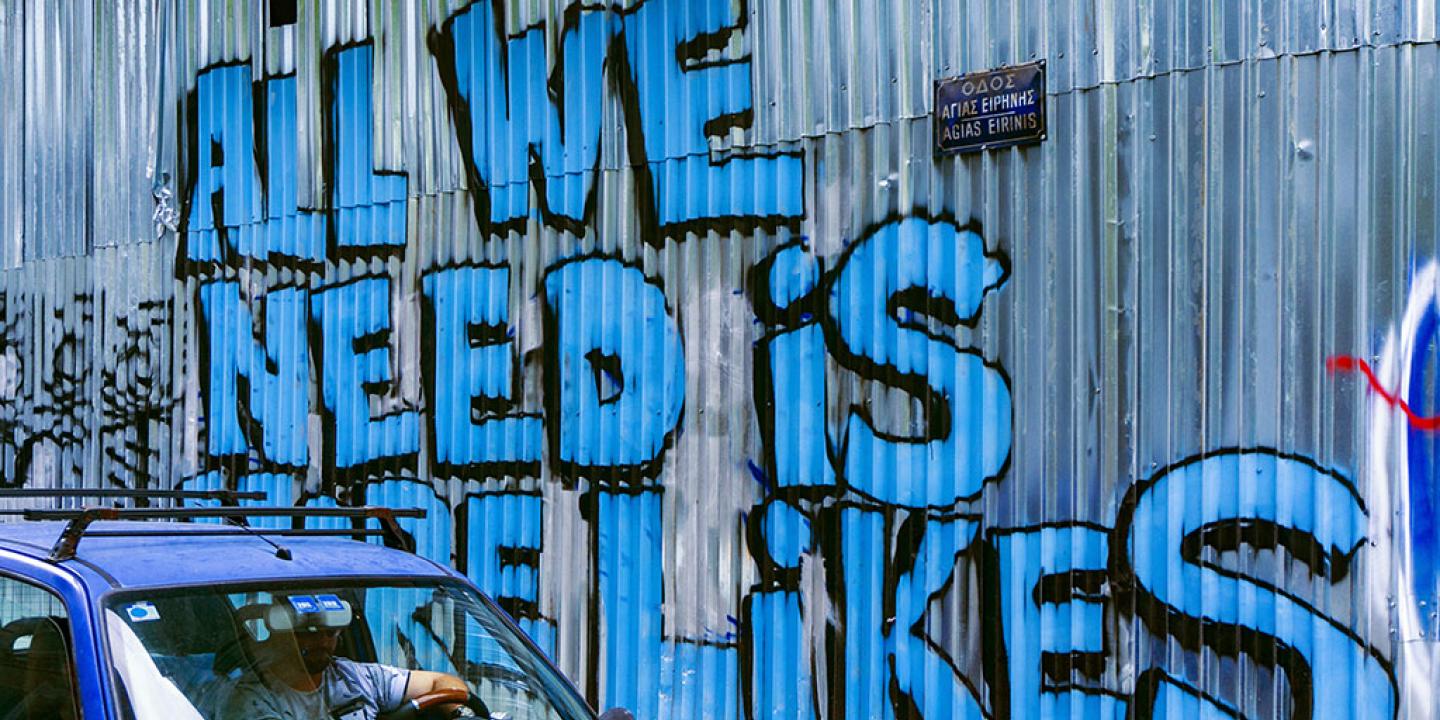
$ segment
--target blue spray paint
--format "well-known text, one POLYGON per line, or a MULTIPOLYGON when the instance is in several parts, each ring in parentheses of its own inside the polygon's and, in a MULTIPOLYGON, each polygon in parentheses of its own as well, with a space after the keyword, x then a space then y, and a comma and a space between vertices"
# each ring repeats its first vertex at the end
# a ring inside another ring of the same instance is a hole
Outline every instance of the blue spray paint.
MULTIPOLYGON (((1246 655, 1283 673, 1296 715, 1317 718, 1393 718, 1396 697, 1390 667, 1359 636, 1289 590, 1218 563, 1213 556, 1244 543, 1257 550, 1287 550, 1295 565, 1332 584, 1344 578, 1364 541, 1367 524, 1363 503, 1347 479, 1301 458, 1263 451, 1222 451, 1183 462, 1134 487, 1124 499, 1111 540, 1110 567, 1113 579, 1133 594, 1134 610, 1155 634, 1172 636, 1193 652, 1205 648, 1223 656, 1246 655)), ((1202 677, 1187 677, 1181 668, 1160 668, 1175 680, 1161 687, 1167 696, 1189 694, 1179 690, 1191 685, 1203 690, 1202 677)), ((1149 710, 1137 699, 1137 711, 1149 710)))
MULTIPOLYGON (((759 267, 756 312, 781 328, 756 346, 757 406, 776 492, 843 499, 839 520, 827 565, 843 575, 841 603, 844 660, 828 680, 831 697, 843 686, 843 717, 982 717, 981 692, 927 637, 923 620, 931 601, 948 587, 959 556, 973 545, 976 525, 971 520, 943 514, 911 516, 897 529, 897 508, 952 508, 957 501, 976 496, 985 481, 998 476, 1009 458, 1011 407, 1008 382, 1000 368, 970 349, 926 332, 926 321, 952 326, 975 324, 984 298, 1002 285, 1008 273, 1002 257, 988 253, 981 233, 945 220, 916 217, 888 221, 865 233, 824 276, 803 245, 784 246, 759 267), (848 408, 849 421, 840 438, 830 438, 825 418, 833 397, 826 385, 827 355, 852 372, 926 400, 924 431, 914 438, 877 432, 863 408, 848 408)), ((781 638, 803 638, 802 604, 782 593, 768 593, 759 599, 783 625, 762 628, 781 638)), ((812 710, 796 703, 784 717, 803 717, 812 710)), ((768 523, 761 533, 779 532, 768 523)))
POLYGON ((738 699, 733 691, 739 681, 738 656, 733 646, 718 645, 690 638, 666 638, 664 615, 664 528, 661 490, 595 491, 593 525, 595 534, 596 594, 603 613, 605 643, 600 656, 605 670, 602 694, 607 705, 629 708, 637 718, 680 720, 706 714, 719 720, 732 720, 737 717, 738 699))
MULTIPOLYGON (((456 672, 449 647, 435 628, 446 628, 453 619, 449 614, 453 609, 436 603, 430 589, 397 587, 373 592, 367 598, 366 617, 382 662, 406 668, 456 672)), ((402 530, 413 537, 417 554, 441 564, 453 564, 452 543, 453 533, 451 512, 447 503, 424 481, 399 478, 368 484, 365 489, 366 504, 393 507, 417 507, 426 510, 426 519, 403 518, 398 520, 402 530)), ((377 521, 369 521, 371 528, 379 529, 377 521)), ((370 538, 371 543, 383 542, 380 538, 370 538)))
POLYGON ((630 141, 626 156, 641 178, 635 204, 648 233, 718 223, 747 225, 792 223, 803 215, 803 163, 797 154, 712 158, 711 141, 754 123, 749 57, 715 61, 707 56, 712 48, 727 46, 746 21, 728 0, 645 0, 620 13, 590 6, 578 6, 555 33, 559 40, 556 72, 547 75, 546 28, 535 25, 514 36, 504 36, 503 4, 477 1, 447 21, 434 46, 461 142, 481 227, 502 232, 537 214, 546 224, 581 234, 593 212, 595 179, 600 158, 601 109, 611 90, 617 89, 630 141), (529 207, 532 185, 540 207, 529 207), (684 98, 684 111, 677 111, 676 98, 684 98))
POLYGON ((839 666, 843 673, 845 718, 877 718, 893 720, 894 714, 887 692, 889 671, 886 647, 886 588, 885 576, 887 527, 883 513, 851 508, 843 510, 840 530, 843 556, 844 588, 843 622, 844 634, 843 661, 839 666))
POLYGON ((783 247, 771 261, 757 305, 787 324, 800 322, 757 345, 757 404, 767 437, 768 465, 779 486, 828 484, 830 470, 821 468, 822 453, 827 454, 845 488, 887 506, 942 509, 977 496, 985 481, 997 477, 1008 463, 1011 441, 1011 395, 1003 370, 975 350, 929 333, 926 321, 952 326, 975 325, 984 297, 1002 286, 1008 274, 1003 256, 988 254, 982 234, 947 221, 916 217, 882 223, 851 247, 824 280, 822 301, 814 300, 815 274, 802 247, 783 247), (825 353, 857 375, 879 381, 924 401, 923 430, 911 437, 877 431, 866 407, 852 407, 842 437, 830 439, 824 431, 825 407, 831 396, 825 385, 825 353), (871 473, 874 467, 888 468, 883 478, 871 473))
MULTIPOLYGON (((1435 461, 1440 454, 1436 433, 1407 426, 1406 433, 1409 507, 1410 563, 1412 602, 1424 601, 1433 604, 1440 602, 1440 527, 1436 521, 1436 513, 1440 508, 1437 497, 1440 468, 1435 461)), ((1432 300, 1426 304, 1412 344, 1416 356, 1410 359, 1411 369, 1405 394, 1405 401, 1420 414, 1429 415, 1440 403, 1440 398, 1435 397, 1436 352, 1437 331, 1440 327, 1440 310, 1432 300)), ((1427 623, 1425 627, 1433 629, 1435 625, 1427 623)))
POLYGON ((683 413, 685 387, 685 361, 678 323, 669 310, 662 287, 651 283, 640 270, 608 258, 581 258, 554 266, 544 277, 545 299, 546 414, 552 462, 562 474, 618 478, 633 475, 654 475, 683 413), (608 303, 611 311, 593 312, 608 303))
POLYGON ((555 647, 555 628, 553 622, 543 617, 539 608, 539 561, 543 548, 543 499, 539 494, 489 493, 466 497, 467 536, 466 572, 468 577, 492 597, 546 653, 553 655, 555 647))
MULTIPOLYGON (((984 717, 977 688, 968 684, 953 660, 939 650, 926 621, 930 607, 950 586, 960 556, 977 540, 979 518, 927 519, 913 514, 900 528, 889 572, 894 574, 893 587, 887 582, 887 595, 893 596, 893 604, 885 621, 885 662, 892 676, 890 707, 901 717, 918 714, 922 718, 956 718, 962 720, 979 720, 984 717)), ((851 710, 848 717, 867 717, 851 710)))
POLYGON ((191 139, 193 185, 184 232, 185 256, 190 261, 239 265, 247 258, 262 262, 318 262, 324 260, 329 219, 323 213, 298 208, 296 80, 292 75, 263 80, 263 128, 256 128, 251 70, 248 65, 222 65, 202 71, 196 78, 194 135, 191 139), (263 143, 264 174, 256 163, 256 141, 263 143))
POLYGON ((1001 602, 998 620, 1003 628, 1007 672, 1008 706, 1011 717, 1019 719, 1124 718, 1128 705, 1119 697, 1121 688, 1105 684, 1107 669, 1114 667, 1114 638, 1107 637, 1106 613, 1113 611, 1108 593, 1107 567, 1109 532, 1097 528, 1071 526, 1038 528, 1024 531, 996 533, 991 541, 998 555, 1001 602), (1059 678, 1048 677, 1046 667, 1071 668, 1059 678), (1093 669, 1100 669, 1100 676, 1087 676, 1093 669))
POLYGON ((543 422, 539 414, 517 412, 519 379, 509 325, 510 272, 507 266, 478 266, 443 269, 424 276, 423 287, 426 303, 426 326, 433 341, 425 378, 433 443, 433 460, 438 471, 446 474, 495 468, 515 474, 538 475, 543 439, 543 422))
POLYGON ((827 397, 826 356, 823 332, 817 323, 776 335, 758 345, 756 366, 768 369, 768 373, 756 386, 760 388, 774 387, 773 415, 763 420, 772 430, 773 442, 766 444, 771 456, 772 477, 776 487, 829 487, 835 484, 835 470, 830 460, 825 417, 827 397))
POLYGON ((555 65, 565 73, 547 78, 546 28, 533 27, 514 37, 503 36, 504 19, 494 16, 504 5, 490 2, 475 2, 446 22, 438 41, 439 68, 448 88, 481 227, 505 226, 538 214, 552 225, 581 229, 590 211, 599 156, 601 113, 605 96, 604 66, 612 35, 618 30, 610 12, 581 6, 559 33, 559 56, 555 65), (529 207, 532 181, 541 207, 529 207))
MULTIPOLYGON (((661 671, 664 667, 702 661, 728 677, 738 676, 734 652, 667 644, 663 632, 663 522, 661 489, 647 479, 657 472, 677 427, 683 410, 685 366, 679 328, 660 287, 650 283, 641 271, 609 258, 580 258, 554 266, 545 276, 546 402, 551 464, 564 474, 590 479, 598 604, 603 610, 606 642, 603 652, 606 701, 631 707, 638 718, 664 718, 703 689, 711 678, 661 671), (622 299, 610 313, 589 312, 607 297, 622 299), (679 686, 669 685, 678 674, 683 679, 679 686), (674 699, 661 705, 660 697, 674 699)), ((718 698, 722 718, 734 715, 734 699, 724 694, 718 698)))
POLYGON ((817 717, 812 696, 812 684, 816 669, 805 624, 801 585, 803 564, 813 549, 812 525, 808 517, 794 505, 773 498, 763 503, 749 518, 749 538, 751 554, 756 560, 761 581, 744 600, 741 622, 741 664, 750 671, 744 678, 744 697, 748 699, 747 716, 750 720, 773 719, 813 720, 817 717))
POLYGON ((1194 686, 1182 682, 1162 672, 1157 674, 1143 675, 1137 684, 1148 686, 1136 693, 1136 703, 1149 704, 1149 717, 1159 720, 1237 720, 1244 717, 1240 712, 1194 686))
POLYGON ((633 127, 634 114, 628 115, 627 131, 643 135, 643 158, 631 152, 632 163, 650 166, 656 222, 663 226, 700 223, 729 217, 789 219, 804 215, 802 159, 796 155, 728 158, 718 162, 711 158, 711 137, 723 137, 730 129, 749 127, 753 120, 752 66, 748 56, 715 61, 706 58, 711 48, 725 48, 747 21, 730 0, 646 0, 625 16, 624 33, 641 126, 633 127))
POLYGON ((211 282, 200 286, 201 330, 207 374, 202 385, 206 406, 207 454, 213 458, 255 453, 262 464, 302 467, 308 463, 308 429, 310 372, 306 325, 308 292, 295 288, 278 288, 266 292, 262 298, 248 301, 241 296, 240 285, 234 282, 211 282), (258 328, 251 308, 261 310, 265 325, 258 328))
POLYGON ((669 694, 667 683, 675 674, 659 672, 668 654, 663 634, 663 537, 662 496, 657 490, 635 494, 597 493, 595 510, 597 583, 607 639, 602 654, 606 674, 603 695, 609 703, 632 710, 636 718, 661 719, 663 710, 662 697, 669 694))
POLYGON ((333 98, 321 106, 329 110, 330 141, 323 146, 328 154, 325 165, 334 172, 330 206, 334 210, 337 247, 403 247, 407 238, 406 204, 408 181, 401 173, 374 171, 372 78, 373 74, 373 48, 369 43, 332 52, 325 69, 325 92, 333 98))
POLYGON ((338 470, 357 468, 376 460, 414 455, 419 449, 419 414, 413 410, 401 410, 371 417, 371 396, 383 396, 391 391, 395 378, 390 349, 391 336, 390 279, 383 277, 367 277, 317 290, 311 304, 311 318, 318 332, 321 395, 326 413, 328 454, 331 466, 338 470))
POLYGON ((827 306, 827 342, 842 364, 865 377, 875 377, 924 401, 924 430, 910 438, 878 431, 865 406, 852 407, 842 442, 848 485, 863 495, 883 503, 909 507, 949 507, 958 500, 976 497, 986 480, 996 478, 1008 462, 1011 443, 1011 404, 1009 384, 1000 367, 985 360, 978 351, 959 347, 949 339, 931 336, 924 325, 927 319, 950 326, 975 324, 984 296, 1000 287, 1008 273, 1000 257, 988 255, 981 234, 949 223, 910 218, 880 226, 857 243, 837 267, 827 306), (886 468, 884 474, 871 474, 870 468, 886 468))

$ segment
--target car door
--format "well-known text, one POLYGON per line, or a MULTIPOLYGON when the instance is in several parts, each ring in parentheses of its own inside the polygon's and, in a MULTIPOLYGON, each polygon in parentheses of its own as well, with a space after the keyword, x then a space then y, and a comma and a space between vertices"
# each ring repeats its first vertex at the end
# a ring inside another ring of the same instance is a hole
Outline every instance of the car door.
POLYGON ((83 587, 61 569, 50 566, 37 567, 30 562, 0 552, 0 720, 101 720, 107 716, 105 694, 98 665, 98 654, 83 587))

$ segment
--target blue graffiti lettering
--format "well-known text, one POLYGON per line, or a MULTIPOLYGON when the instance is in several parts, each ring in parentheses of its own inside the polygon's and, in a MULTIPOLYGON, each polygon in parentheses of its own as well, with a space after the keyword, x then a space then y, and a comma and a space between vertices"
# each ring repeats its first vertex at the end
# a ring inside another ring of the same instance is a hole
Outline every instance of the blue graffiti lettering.
POLYGON ((823 302, 813 301, 818 273, 803 246, 784 247, 770 261, 756 309, 791 327, 757 344, 757 404, 766 438, 767 468, 779 487, 828 485, 835 481, 873 501, 904 507, 941 509, 977 496, 985 481, 997 477, 1008 463, 1011 443, 1011 394, 1005 372, 978 352, 936 332, 936 328, 975 324, 984 298, 1002 286, 1008 274, 1003 257, 987 252, 982 234, 947 221, 913 217, 882 224, 859 240, 820 282, 823 302), (923 403, 921 429, 910 434, 879 430, 865 405, 852 407, 838 443, 823 431, 830 393, 826 386, 825 355, 864 378, 872 378, 923 403), (886 467, 882 478, 871 470, 886 467))
POLYGON ((475 495, 466 498, 466 517, 470 529, 467 537, 466 570, 468 577, 492 596, 536 643, 542 650, 553 655, 555 647, 555 624, 542 616, 539 606, 539 561, 543 548, 543 498, 538 494, 503 493, 475 495))
MULTIPOLYGON (((435 629, 449 627, 453 620, 449 615, 451 609, 436 604, 430 590, 397 587, 371 592, 367 598, 366 617, 375 638, 376 647, 382 651, 381 661, 402 667, 448 670, 454 672, 454 662, 446 644, 435 629)), ((452 543, 452 518, 448 504, 424 481, 400 478, 366 485, 366 504, 393 507, 418 507, 427 511, 425 520, 409 518, 399 520, 402 531, 412 536, 417 554, 447 566, 453 562, 452 543)), ((372 528, 379 528, 375 521, 370 521, 372 528)), ((381 543, 380 538, 372 538, 371 542, 381 543)))
POLYGON ((324 147, 334 157, 332 207, 335 213, 336 244, 340 247, 402 246, 406 243, 407 220, 406 216, 407 178, 398 172, 374 172, 372 91, 373 47, 366 44, 340 51, 327 59, 326 82, 335 99, 326 105, 332 114, 328 128, 331 140, 324 147))
POLYGON ((678 324, 668 309, 663 289, 649 282, 641 271, 608 258, 585 258, 556 265, 545 277, 546 391, 547 421, 552 462, 564 473, 612 476, 654 473, 679 422, 684 401, 685 363, 678 324), (608 299, 613 300, 605 312, 596 312, 608 299))
POLYGON ((514 474, 538 475, 543 443, 542 419, 536 414, 519 413, 514 410, 518 380, 509 329, 509 268, 502 266, 449 268, 426 275, 423 281, 427 322, 435 341, 426 372, 435 464, 442 473, 449 468, 502 465, 511 467, 514 474))
MULTIPOLYGON (((975 541, 980 522, 975 518, 924 521, 917 515, 900 528, 901 538, 897 545, 894 569, 905 569, 894 579, 893 616, 885 620, 885 661, 894 679, 894 696, 903 696, 905 704, 924 718, 954 717, 979 719, 983 717, 977 690, 967 684, 959 669, 932 637, 926 621, 929 607, 950 586, 959 557, 975 541), (924 533, 917 543, 912 535, 917 533, 924 533)), ((901 718, 910 715, 895 708, 900 697, 892 697, 891 706, 901 718)))
POLYGON ((1003 630, 1009 695, 1007 699, 1009 715, 1015 718, 1124 718, 1127 708, 1113 675, 1109 672, 1113 640, 1106 637, 1105 614, 1109 608, 1107 565, 1108 533, 1102 529, 1072 526, 997 533, 991 541, 998 555, 1001 604, 999 618, 1003 630))
POLYGON ((731 157, 717 162, 711 158, 711 140, 728 134, 731 129, 749 127, 753 118, 752 69, 749 57, 729 57, 732 38, 747 20, 730 0, 647 0, 625 18, 625 40, 642 122, 645 158, 630 157, 632 161, 650 164, 657 221, 663 225, 731 217, 760 218, 797 218, 803 215, 803 160, 794 154, 769 157, 731 157), (718 60, 710 56, 716 49, 723 53, 718 60))
MULTIPOLYGON (((1154 632, 1227 656, 1243 654, 1284 672, 1295 714, 1315 718, 1392 718, 1396 692, 1388 666, 1359 636, 1290 591, 1220 563, 1214 556, 1243 543, 1258 550, 1284 550, 1315 577, 1334 583, 1344 578, 1363 542, 1367 524, 1363 504, 1347 479, 1303 459, 1262 451, 1232 451, 1183 462, 1132 489, 1123 502, 1112 539, 1110 566, 1122 585, 1135 587, 1135 611, 1154 632)), ((1175 679, 1169 685, 1210 690, 1181 669, 1160 668, 1175 679)), ((1163 688, 1166 695, 1176 695, 1174 688, 1163 688)))
POLYGON ((799 720, 810 720, 818 717, 812 703, 813 660, 808 651, 809 643, 806 634, 801 592, 795 591, 754 592, 746 598, 743 625, 751 644, 748 658, 752 666, 746 696, 749 700, 748 717, 799 720))
POLYGON ((604 617, 607 641, 603 649, 604 665, 608 670, 604 680, 603 695, 609 702, 630 709, 637 718, 661 718, 662 698, 669 694, 664 686, 674 675, 660 672, 667 651, 663 636, 663 537, 662 496, 657 490, 637 494, 597 493, 594 526, 598 571, 597 590, 604 617))
POLYGON ((815 660, 810 648, 799 587, 806 554, 813 551, 812 523, 796 506, 771 498, 749 520, 758 524, 759 534, 752 533, 750 540, 762 582, 745 599, 742 611, 742 663, 749 667, 744 696, 749 699, 748 718, 812 719, 817 717, 810 691, 815 660))
POLYGON ((264 83, 264 127, 256 129, 250 64, 216 66, 197 75, 195 99, 195 136, 192 140, 194 183, 186 220, 186 258, 192 261, 234 263, 245 257, 265 262, 276 257, 313 262, 324 260, 327 228, 326 215, 298 208, 296 79, 292 76, 267 79, 264 83), (256 139, 263 141, 266 173, 256 166, 256 139))
POLYGON ((844 691, 844 718, 895 718, 887 693, 889 669, 886 648, 887 605, 885 576, 887 551, 887 532, 885 514, 854 508, 843 509, 840 530, 844 567, 845 604, 843 609, 844 645, 844 661, 840 666, 844 691))
POLYGON ((371 398, 384 396, 391 392, 395 377, 389 345, 391 339, 390 280, 384 277, 369 277, 326 288, 315 293, 311 308, 312 320, 319 329, 321 393, 327 415, 332 466, 340 470, 358 467, 375 460, 412 455, 418 451, 419 439, 418 411, 405 409, 376 414, 371 412, 371 398))
POLYGON ((602 73, 614 28, 610 13, 582 7, 559 33, 560 56, 556 64, 565 74, 547 78, 546 31, 538 26, 513 37, 502 37, 503 22, 493 16, 504 5, 478 1, 448 20, 440 36, 442 76, 452 92, 452 105, 468 165, 481 226, 502 225, 530 217, 530 182, 535 182, 541 216, 551 223, 581 228, 592 199, 600 145, 599 136, 605 87, 602 73))
POLYGON ((601 652, 606 671, 602 691, 607 703, 631 709, 636 718, 663 720, 696 717, 704 713, 719 720, 732 720, 738 711, 737 698, 723 688, 735 688, 739 675, 737 654, 733 647, 682 637, 668 643, 664 636, 664 528, 661 490, 648 489, 635 492, 596 491, 595 515, 592 524, 598 574, 596 591, 603 614, 605 644, 601 652))
POLYGON ((202 385, 206 406, 207 452, 212 458, 257 452, 262 463, 289 466, 304 466, 308 462, 309 364, 308 344, 304 342, 308 292, 293 288, 273 289, 254 302, 242 298, 238 282, 212 282, 199 286, 202 344, 209 366, 202 385), (261 328, 250 308, 260 309, 261 328))
POLYGON ((774 388, 773 415, 761 419, 768 424, 773 423, 771 436, 775 440, 766 447, 772 459, 773 480, 778 487, 831 487, 836 483, 826 432, 826 402, 828 394, 826 379, 826 356, 823 332, 818 324, 811 324, 795 330, 788 331, 760 344, 757 350, 757 366, 764 375, 757 384, 757 388, 774 388))
POLYGON ((827 322, 840 337, 827 339, 843 364, 866 377, 876 377, 918 399, 924 398, 924 429, 913 436, 879 431, 866 406, 853 406, 841 445, 850 487, 883 503, 912 507, 948 507, 958 500, 976 497, 986 479, 996 478, 1009 459, 1011 440, 1011 400, 1008 380, 998 366, 988 362, 977 351, 959 348, 952 340, 932 334, 927 321, 947 326, 975 323, 984 297, 1002 285, 1008 273, 1000 257, 987 255, 983 237, 977 232, 915 217, 884 225, 858 242, 839 265, 828 297, 827 322), (871 473, 870 468, 886 468, 885 473, 871 473))
MULTIPOLYGON (((931 635, 925 619, 929 604, 950 587, 958 558, 974 545, 976 523, 968 519, 911 517, 898 533, 893 526, 895 508, 946 508, 978 494, 985 480, 998 476, 1010 454, 1010 393, 1002 370, 935 329, 974 324, 985 296, 1002 285, 1007 275, 1003 258, 988 253, 981 233, 946 221, 916 217, 884 223, 865 235, 825 274, 803 243, 783 247, 757 268, 756 313, 782 329, 756 345, 756 402, 766 443, 766 470, 776 492, 860 500, 860 504, 842 506, 826 566, 843 575, 843 606, 832 611, 843 617, 844 659, 827 679, 829 696, 843 699, 844 717, 981 717, 983 693, 931 635), (863 407, 848 408, 849 422, 837 444, 826 430, 833 396, 826 383, 829 357, 849 371, 926 400, 922 432, 907 436, 877 430, 863 407)), ((776 615, 766 629, 797 642, 807 621, 799 615, 804 605, 783 586, 751 597, 750 618, 758 607, 776 615)), ((760 532, 766 540, 766 562, 788 563, 768 554, 775 549, 795 561, 793 544, 768 511, 760 532)), ((757 689, 774 682, 757 674, 752 681, 757 689)))

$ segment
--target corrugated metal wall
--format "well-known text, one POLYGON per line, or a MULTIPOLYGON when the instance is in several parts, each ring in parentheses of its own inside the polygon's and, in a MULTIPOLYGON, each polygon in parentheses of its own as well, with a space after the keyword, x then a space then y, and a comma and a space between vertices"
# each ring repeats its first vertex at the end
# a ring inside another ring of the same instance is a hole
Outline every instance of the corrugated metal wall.
MULTIPOLYGON (((419 504, 432 514, 412 529, 426 554, 458 565, 506 606, 596 702, 649 718, 1434 717, 1440 664, 1440 437, 1427 417, 1440 411, 1440 264, 1436 264, 1440 23, 1433 0, 1025 0, 739 0, 299 2, 296 24, 271 26, 268 3, 0 0, 0 352, 0 455, 8 483, 264 488, 279 502, 419 504), (936 78, 1041 58, 1049 66, 1049 134, 1042 145, 950 159, 932 155, 931 91, 936 78)), ((419 616, 398 610, 375 625, 420 642, 419 616)))

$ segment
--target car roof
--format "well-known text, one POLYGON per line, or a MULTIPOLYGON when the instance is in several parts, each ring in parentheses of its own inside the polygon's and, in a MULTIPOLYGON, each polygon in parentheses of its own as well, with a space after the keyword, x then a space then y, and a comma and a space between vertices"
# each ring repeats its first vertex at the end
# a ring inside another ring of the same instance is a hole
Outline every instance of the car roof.
MULTIPOLYGON (((189 523, 113 521, 92 523, 90 530, 124 531, 126 535, 84 536, 78 545, 75 558, 59 564, 73 570, 85 581, 93 597, 115 589, 137 589, 192 585, 235 584, 282 579, 384 577, 452 578, 455 573, 420 556, 371 543, 332 537, 272 537, 268 539, 290 550, 291 560, 279 558, 275 548, 259 537, 240 531, 222 536, 189 534, 215 530, 221 526, 189 523)), ((61 522, 0 522, 0 550, 44 561, 67 523, 61 522)))

